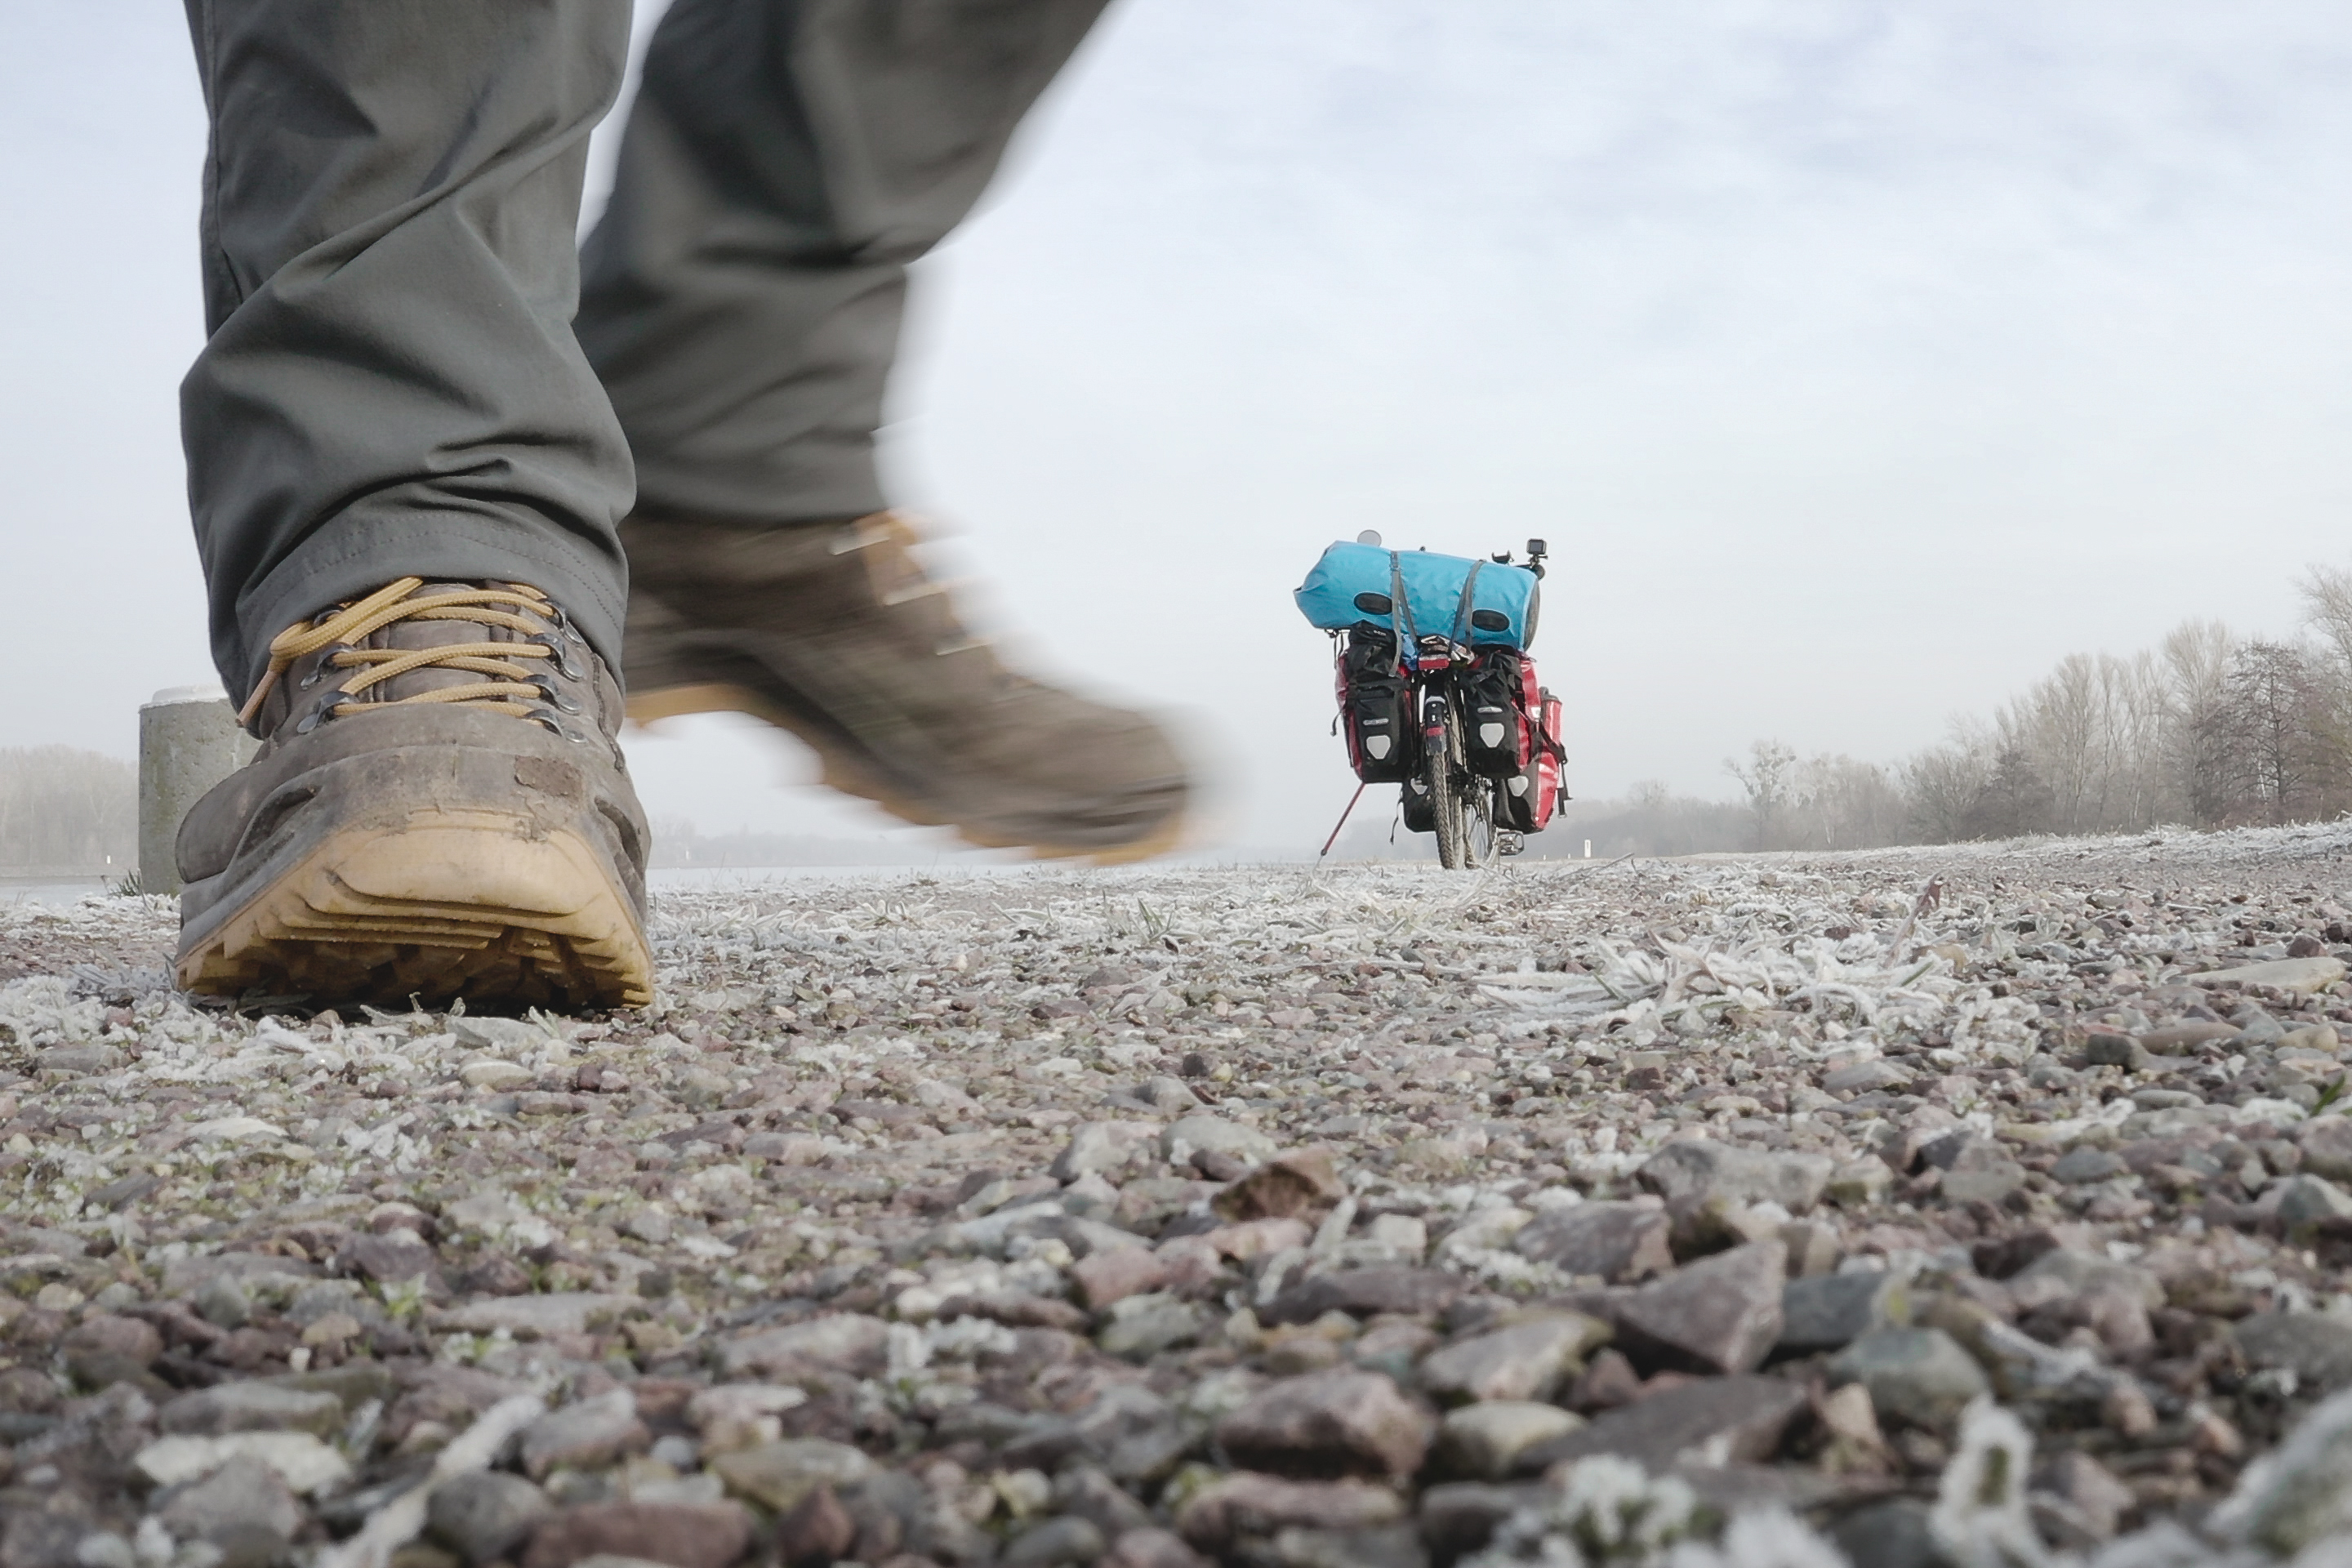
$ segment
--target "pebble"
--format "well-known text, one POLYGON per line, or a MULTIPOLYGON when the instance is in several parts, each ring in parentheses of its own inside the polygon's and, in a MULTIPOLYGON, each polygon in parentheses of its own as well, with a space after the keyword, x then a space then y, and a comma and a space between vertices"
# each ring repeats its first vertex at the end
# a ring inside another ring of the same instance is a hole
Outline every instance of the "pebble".
POLYGON ((1838 1350, 1874 1330, 1907 1324, 1911 1310, 1908 1289, 1903 1278, 1885 1270, 1790 1279, 1783 1288, 1781 1299, 1781 1328, 1774 1349, 1780 1352, 1799 1354, 1838 1350))
POLYGON ((435 1325, 443 1331, 476 1333, 505 1332, 519 1338, 580 1334, 645 1310, 642 1300, 597 1292, 561 1291, 533 1295, 486 1298, 439 1313, 435 1325))
POLYGON ((1441 1423, 1434 1458, 1447 1473, 1486 1480, 1502 1480, 1510 1476, 1520 1455, 1537 1445, 1579 1428, 1583 1423, 1580 1416, 1555 1405, 1530 1401, 1499 1400, 1465 1405, 1447 1413, 1441 1423))
POLYGON ((2060 1247, 2042 1253, 2006 1281, 2011 1293, 2023 1306, 2040 1300, 2073 1297, 2105 1289, 2115 1289, 2136 1298, 2150 1310, 2162 1307, 2167 1300, 2164 1285, 2148 1270, 2068 1247, 2060 1247))
POLYGON ((1073 1182, 1090 1173, 1116 1172, 1124 1168, 1160 1134, 1160 1128, 1148 1122, 1093 1121, 1078 1128, 1047 1171, 1056 1181, 1073 1182))
POLYGON ((998 1560, 1006 1568, 1065 1568, 1068 1565, 1092 1563, 1105 1554, 1108 1546, 1100 1531, 1091 1522, 1082 1518, 1057 1516, 1033 1525, 1010 1541, 998 1560))
POLYGON ((890 1329, 884 1320, 862 1314, 845 1313, 823 1315, 804 1323, 752 1332, 729 1342, 721 1350, 721 1366, 730 1376, 788 1373, 808 1364, 828 1365, 853 1372, 869 1371, 881 1365, 890 1329))
POLYGON ((709 1465, 731 1491, 777 1514, 791 1511, 818 1487, 846 1488, 864 1480, 873 1470, 872 1461, 863 1451, 849 1444, 817 1438, 782 1439, 715 1457, 709 1465))
POLYGON ((1868 1390, 1874 1411, 1882 1423, 1895 1422, 1937 1432, 1950 1431, 1969 1402, 1990 1392, 1990 1383, 1981 1366, 1949 1335, 1936 1328, 1885 1328, 1862 1335, 1830 1361, 1825 1373, 1831 1384, 1859 1384, 1868 1390))
POLYGON ((2086 1548, 2112 1538, 2137 1500, 2133 1490, 2091 1455, 2075 1451, 2055 1455, 2034 1477, 2035 1502, 2045 1497, 2068 1510, 2063 1524, 2080 1539, 2055 1544, 2086 1548))
POLYGON ((470 1566, 509 1559, 553 1508, 542 1490, 520 1477, 503 1472, 483 1471, 452 1477, 435 1486, 427 1500, 427 1527, 433 1537, 454 1551, 470 1566))
POLYGON ((1834 1168, 1824 1194, 1843 1209, 1865 1210, 1885 1202, 1894 1186, 1894 1174, 1883 1161, 1874 1158, 1842 1163, 1834 1168))
POLYGON ((2322 1176, 2306 1174, 2294 1176, 2280 1184, 2273 1212, 2279 1224, 2291 1232, 2320 1221, 2352 1215, 2352 1194, 2322 1176))
POLYGON ((1549 1399, 1587 1352, 1606 1342, 1612 1332, 1609 1324, 1579 1313, 1545 1313, 1452 1343, 1427 1354, 1418 1366, 1420 1386, 1441 1404, 1549 1399))
POLYGON ((1157 1255, 1141 1247, 1122 1247, 1096 1252, 1075 1263, 1070 1272, 1081 1302, 1097 1311, 1132 1297, 1158 1291, 1168 1280, 1168 1264, 1157 1255))
POLYGON ((2345 979, 2347 972, 2343 962, 2332 957, 2305 957, 2238 965, 2189 976, 2190 982, 2199 985, 2231 984, 2242 987, 2258 985, 2306 994, 2335 985, 2345 979))
POLYGON ((775 1547, 778 1557, 786 1564, 824 1564, 851 1555, 858 1537, 858 1521, 840 1500, 834 1486, 820 1480, 778 1514, 775 1529, 775 1547))
POLYGON ((2049 1173, 2053 1180, 2075 1186, 2106 1181, 2128 1170, 2126 1163, 2113 1152, 2087 1145, 2078 1145, 2066 1152, 2056 1161, 2049 1173))
POLYGON ((2352 1119, 2342 1115, 2327 1115, 2306 1121, 2295 1130, 2295 1145, 2299 1152, 2301 1168, 2315 1175, 2337 1181, 2352 1180, 2352 1119))
POLYGON ((213 1473, 234 1458, 248 1458, 274 1471, 293 1492, 309 1494, 341 1485, 351 1478, 351 1467, 341 1455, 306 1432, 243 1432, 215 1436, 163 1436, 138 1450, 131 1462, 155 1486, 175 1486, 213 1473))
POLYGON ((538 1481, 554 1468, 599 1469, 610 1467, 625 1456, 651 1447, 652 1433, 637 1417, 634 1394, 624 1388, 577 1402, 547 1415, 524 1428, 520 1438, 520 1455, 526 1475, 538 1481))
POLYGON ((1181 1144, 1196 1154, 1223 1154, 1255 1163, 1274 1156, 1281 1146, 1271 1137, 1255 1128, 1210 1115, 1188 1115, 1172 1121, 1159 1133, 1162 1158, 1172 1158, 1181 1144))
POLYGON ((1402 1519, 1404 1508, 1395 1490, 1362 1480, 1306 1481, 1238 1470, 1207 1483, 1183 1501, 1176 1515, 1176 1529, 1185 1542, 1200 1551, 1221 1554, 1239 1541, 1255 1536, 1266 1536, 1286 1528, 1341 1531, 1385 1527, 1402 1519))
POLYGON ((1670 1360, 1686 1361, 1717 1373, 1743 1373, 1759 1364, 1780 1336, 1786 1268, 1786 1246, 1776 1240, 1751 1244, 1686 1265, 1670 1277, 1643 1287, 1614 1304, 1613 1317, 1629 1350, 1644 1350, 1670 1360))
POLYGON ((157 1426, 166 1434, 210 1436, 246 1431, 302 1431, 322 1438, 333 1436, 346 1419, 342 1401, 332 1394, 259 1383, 228 1383, 183 1394, 165 1403, 157 1413, 157 1426))
POLYGON ((1190 1547, 1181 1537, 1171 1531, 1147 1527, 1125 1531, 1115 1539, 1104 1561, 1110 1568, 1209 1568, 1209 1562, 1190 1547))
POLYGON ((100 1312, 87 1315, 64 1336, 58 1346, 69 1360, 96 1361, 110 1358, 132 1370, 147 1368, 163 1353, 163 1336, 152 1325, 137 1319, 100 1312))
POLYGON ((154 1514, 166 1531, 178 1541, 202 1541, 222 1551, 226 1561, 258 1568, 282 1554, 305 1521, 304 1510, 278 1471, 257 1457, 240 1454, 200 1478, 173 1489, 154 1514))
POLYGON ((1442 1312, 1464 1293, 1465 1285, 1461 1276, 1434 1268, 1376 1266, 1317 1275, 1278 1295, 1260 1315, 1264 1321, 1274 1324, 1310 1321, 1334 1311, 1363 1317, 1389 1314, 1413 1315, 1442 1312))
POLYGON ((1543 1483, 1530 1481, 1512 1484, 1476 1482, 1443 1482, 1423 1490, 1417 1517, 1420 1532, 1434 1558, 1441 1563, 1454 1563, 1489 1545, 1497 1528, 1523 1510, 1538 1507, 1551 1492, 1543 1483))
POLYGON ((609 1555, 635 1558, 680 1568, 726 1568, 742 1554, 751 1539, 751 1521, 743 1509, 732 1503, 699 1505, 632 1500, 584 1504, 550 1515, 534 1528, 520 1568, 572 1568, 588 1558, 609 1555))
POLYGON ((2263 1368, 2280 1368, 2293 1373, 2304 1384, 2326 1391, 2352 1385, 2352 1321, 2332 1314, 2303 1312, 2270 1312, 2247 1317, 2235 1325, 2233 1338, 2250 1364, 2263 1368))
POLYGON ((1198 1341, 1203 1330, 1202 1313, 1190 1302, 1163 1291, 1120 1298, 1109 1307, 1107 1320, 1096 1336, 1097 1346, 1108 1354, 1133 1360, 1145 1360, 1164 1351, 1198 1341))
POLYGON ((1513 1235, 1511 1247, 1524 1257, 1553 1266, 1567 1275, 1597 1277, 1613 1285, 1637 1282, 1671 1270, 1675 1263, 1668 1243, 1671 1223, 1664 1209, 1653 1204, 1605 1201, 1581 1204, 1540 1214, 1513 1235))
POLYGON ((1671 1205, 1720 1199, 1737 1205, 1777 1202, 1789 1215, 1804 1215, 1821 1199, 1834 1166, 1825 1155, 1781 1153, 1742 1148, 1710 1141, 1675 1141, 1638 1168, 1636 1181, 1671 1205))
POLYGON ((1781 1378, 1755 1374, 1739 1374, 1696 1381, 1644 1396, 1638 1403, 1604 1414, 1580 1428, 1532 1446, 1520 1456, 1523 1467, 1547 1466, 1595 1455, 1620 1455, 1656 1472, 1671 1468, 1690 1454, 1712 1465, 1759 1462, 1770 1457, 1792 1421, 1808 1406, 1805 1388, 1781 1378))
POLYGON ((1285 1474, 1324 1476, 1352 1473, 1407 1477, 1419 1468, 1436 1426, 1428 1411, 1400 1394, 1394 1383, 1380 1373, 1347 1368, 1274 1381, 1217 1423, 1217 1441, 1243 1467, 1285 1474))
POLYGON ((1868 1505, 1845 1515, 1831 1526, 1829 1537, 1848 1562, 1874 1568, 1946 1568, 1950 1561, 1936 1540, 1928 1507, 1914 1500, 1895 1500, 1868 1505))

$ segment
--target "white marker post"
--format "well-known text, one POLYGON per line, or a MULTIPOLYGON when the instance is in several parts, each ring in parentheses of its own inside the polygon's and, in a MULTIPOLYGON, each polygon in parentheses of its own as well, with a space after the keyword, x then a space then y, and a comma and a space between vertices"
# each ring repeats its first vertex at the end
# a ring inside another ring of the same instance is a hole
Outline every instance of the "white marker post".
POLYGON ((138 873, 142 892, 175 895, 181 888, 174 850, 177 831, 188 810, 199 798, 250 758, 257 745, 237 726, 235 712, 219 685, 165 688, 140 710, 138 873))

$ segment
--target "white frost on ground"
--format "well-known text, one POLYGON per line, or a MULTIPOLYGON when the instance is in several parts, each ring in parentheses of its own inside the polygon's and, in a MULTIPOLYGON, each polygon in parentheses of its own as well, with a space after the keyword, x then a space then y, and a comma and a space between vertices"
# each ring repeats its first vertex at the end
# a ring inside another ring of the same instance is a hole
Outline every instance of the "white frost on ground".
MULTIPOLYGON (((652 1008, 593 1019, 199 1004, 169 990, 172 903, 150 898, 0 905, 0 1176, 6 1189, 0 1415, 19 1481, 0 1555, 13 1568, 162 1552, 151 1568, 206 1568, 207 1526, 111 1471, 205 1384, 362 1371, 340 1447, 358 1496, 423 1464, 494 1398, 545 1397, 565 1413, 635 1386, 666 1478, 630 1439, 538 1480, 572 1531, 645 1498, 762 1497, 719 1460, 784 1436, 856 1445, 950 1514, 901 1520, 906 1551, 959 1563, 1002 1549, 1030 1568, 1109 1552, 1126 1568, 1181 1568, 1202 1552, 1247 1568, 1415 1568, 1429 1547, 1409 1529, 1329 1523, 1362 1453, 1303 1428, 1249 1446, 1252 1400, 1328 1371, 1378 1368, 1420 1401, 1429 1352, 1549 1310, 1614 1324, 1620 1345, 1540 1394, 1598 1423, 1739 1387, 1699 1350, 1643 1339, 1641 1278, 1605 1278, 1528 1239, 1583 1205, 1659 1205, 1678 1270, 1744 1248, 1780 1247, 1790 1269, 1901 1279, 1909 1318, 1858 1325, 1874 1354, 1939 1338, 2009 1409, 1929 1418, 1921 1365, 1868 1372, 1868 1402, 1822 1403, 1860 1362, 1785 1346, 1766 1373, 1809 1391, 1734 1507, 1722 1475, 1570 1462, 1486 1550, 1509 1561, 1823 1563, 1870 1516, 1962 1563, 2338 1551, 2337 1526, 2242 1526, 2286 1485, 2305 1520, 2343 1518, 2332 1413, 2279 1440, 2352 1371, 2352 1195, 2337 1026, 2352 1031, 2352 826, 1854 853, 1517 864, 1472 876, 1412 866, 858 874, 665 893, 651 921, 661 973, 652 1008), (1388 1267, 1434 1270, 1453 1299, 1276 1321, 1318 1281, 1388 1267), (992 1469, 995 1448, 1055 1420, 1090 1433, 1054 1461, 992 1469), (1248 1173, 1307 1147, 1329 1151, 1328 1185, 1273 1189, 1248 1173), (1227 1507, 1236 1450, 1300 1490, 1227 1507), (1763 1177, 1659 1151, 1692 1142, 1759 1160, 1763 1177), (815 1352, 763 1351, 800 1323, 848 1323, 815 1352)), ((360 1529, 329 1489, 268 1516, 299 1556, 360 1529)), ((1432 1531, 1448 1461, 1415 1462, 1387 1481, 1432 1531)), ((532 1547, 530 1568, 569 1568, 562 1544, 532 1547)))

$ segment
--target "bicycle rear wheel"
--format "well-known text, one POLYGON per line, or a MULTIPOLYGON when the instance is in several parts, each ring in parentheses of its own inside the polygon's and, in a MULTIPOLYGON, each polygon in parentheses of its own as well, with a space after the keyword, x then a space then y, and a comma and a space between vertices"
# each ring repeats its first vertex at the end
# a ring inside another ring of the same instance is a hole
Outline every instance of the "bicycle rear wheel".
POLYGON ((1492 783, 1469 771, 1458 708, 1445 700, 1440 743, 1425 743, 1423 763, 1441 866, 1449 869, 1476 868, 1492 861, 1496 845, 1492 783))
POLYGON ((1426 748, 1425 765, 1434 831, 1441 867, 1453 870, 1463 868, 1467 841, 1461 802, 1456 794, 1453 772, 1444 746, 1433 745, 1426 748))
POLYGON ((1465 776, 1463 784, 1465 799, 1465 819, 1466 857, 1465 865, 1471 868, 1485 868, 1499 858, 1501 840, 1496 801, 1496 784, 1492 780, 1474 774, 1465 776))

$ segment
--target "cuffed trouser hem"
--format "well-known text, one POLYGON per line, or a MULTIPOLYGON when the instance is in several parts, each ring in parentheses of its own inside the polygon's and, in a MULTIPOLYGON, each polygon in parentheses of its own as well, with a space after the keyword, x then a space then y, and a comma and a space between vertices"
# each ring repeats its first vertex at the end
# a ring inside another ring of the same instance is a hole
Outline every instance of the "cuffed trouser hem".
POLYGON ((564 611, 618 679, 621 674, 625 581, 616 583, 611 562, 585 552, 565 550, 509 521, 480 515, 419 513, 355 526, 345 525, 315 533, 248 593, 237 616, 248 643, 238 650, 235 668, 242 678, 231 695, 240 704, 268 668, 268 643, 278 632, 405 575, 437 581, 520 582, 545 593, 564 611))
POLYGON ((404 575, 524 581, 556 595, 615 665, 625 587, 615 527, 635 489, 622 431, 571 327, 578 299, 576 219, 591 130, 617 92, 626 57, 628 0, 377 0, 331 6, 299 0, 187 0, 212 132, 203 222, 207 340, 181 388, 191 508, 208 589, 213 651, 225 683, 246 691, 266 664, 268 642, 287 626, 404 575))

